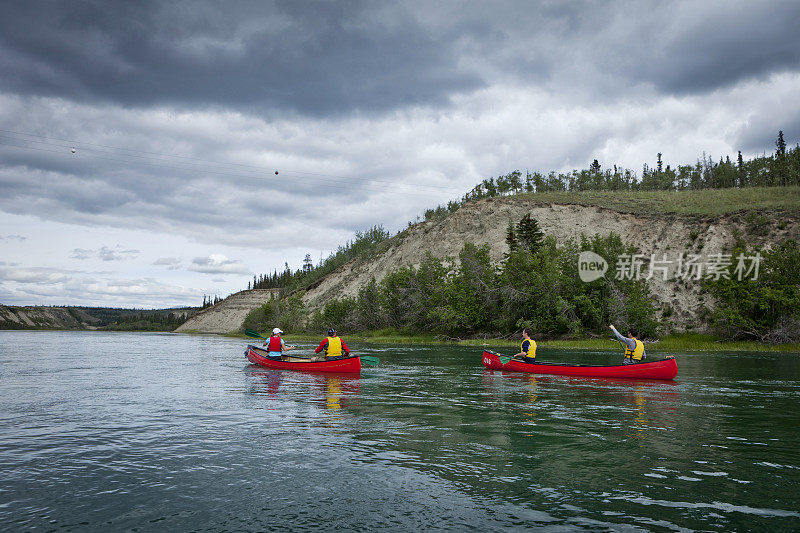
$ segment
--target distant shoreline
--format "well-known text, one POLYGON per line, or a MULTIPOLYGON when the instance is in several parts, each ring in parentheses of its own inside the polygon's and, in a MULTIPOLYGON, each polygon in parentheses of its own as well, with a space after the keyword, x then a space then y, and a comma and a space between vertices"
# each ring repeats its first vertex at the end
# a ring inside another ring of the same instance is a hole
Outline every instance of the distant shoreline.
MULTIPOLYGON (((688 352, 785 353, 800 353, 800 344, 782 344, 776 345, 764 344, 754 341, 723 341, 711 335, 690 333, 669 335, 657 340, 644 340, 648 353, 668 354, 672 352, 688 352)), ((412 335, 378 332, 364 332, 356 334, 342 333, 343 338, 348 341, 372 344, 400 344, 473 346, 477 348, 498 349, 518 346, 520 341, 500 338, 476 339, 463 339, 449 338, 439 335, 412 335)), ((547 340, 536 340, 538 349, 567 350, 586 350, 610 352, 621 351, 615 339, 596 338, 547 340)), ((177 333, 169 330, 79 329, 33 327, 29 328, 0 329, 0 331, 55 331, 157 333, 177 333)), ((283 338, 289 342, 318 342, 325 336, 300 333, 284 335, 283 338)), ((222 336, 246 339, 255 343, 260 342, 237 332, 233 332, 222 336)), ((185 331, 179 333, 193 335, 220 335, 213 333, 205 333, 194 331, 185 331)))

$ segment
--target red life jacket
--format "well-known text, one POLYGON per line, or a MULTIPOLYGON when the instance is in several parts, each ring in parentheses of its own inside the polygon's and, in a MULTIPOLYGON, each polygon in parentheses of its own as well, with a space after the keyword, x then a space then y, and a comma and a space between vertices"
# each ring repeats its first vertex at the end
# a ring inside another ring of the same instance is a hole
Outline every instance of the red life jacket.
POLYGON ((279 336, 270 336, 268 344, 268 351, 273 352, 282 352, 281 339, 279 336))

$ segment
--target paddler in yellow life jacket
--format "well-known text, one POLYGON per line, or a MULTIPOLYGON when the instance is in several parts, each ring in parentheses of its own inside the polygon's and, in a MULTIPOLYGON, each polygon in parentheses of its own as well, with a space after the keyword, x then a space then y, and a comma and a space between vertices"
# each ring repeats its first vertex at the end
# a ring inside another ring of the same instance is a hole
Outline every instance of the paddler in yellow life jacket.
POLYGON ((623 365, 641 363, 645 356, 645 352, 643 342, 637 339, 638 333, 635 328, 628 328, 628 333, 629 337, 625 337, 620 334, 613 325, 609 326, 618 340, 625 347, 623 365))
POLYGON ((328 337, 322 340, 319 346, 315 349, 315 353, 323 352, 327 360, 349 356, 349 350, 344 341, 337 336, 335 329, 331 327, 328 331, 328 337))
POLYGON ((522 358, 523 361, 529 363, 534 363, 536 354, 536 342, 531 338, 532 334, 532 328, 525 328, 522 333, 523 339, 520 347, 521 351, 513 356, 516 358, 522 358))

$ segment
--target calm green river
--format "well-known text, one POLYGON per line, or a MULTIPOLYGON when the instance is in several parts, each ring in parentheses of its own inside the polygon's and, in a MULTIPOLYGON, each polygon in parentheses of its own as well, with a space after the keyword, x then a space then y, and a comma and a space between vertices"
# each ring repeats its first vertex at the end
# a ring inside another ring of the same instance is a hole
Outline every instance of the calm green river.
MULTIPOLYGON (((170 334, 0 331, 0 530, 19 531, 245 531, 290 530, 493 531, 531 529, 554 531, 799 530, 800 522, 800 354, 676 354, 680 373, 674 382, 637 382, 527 375, 483 369, 480 349, 456 347, 350 345, 354 352, 380 357, 380 367, 365 367, 360 377, 337 377, 252 367, 243 356, 246 340, 170 334)), ((601 364, 621 359, 610 339, 608 352, 539 351, 538 359, 601 364)))

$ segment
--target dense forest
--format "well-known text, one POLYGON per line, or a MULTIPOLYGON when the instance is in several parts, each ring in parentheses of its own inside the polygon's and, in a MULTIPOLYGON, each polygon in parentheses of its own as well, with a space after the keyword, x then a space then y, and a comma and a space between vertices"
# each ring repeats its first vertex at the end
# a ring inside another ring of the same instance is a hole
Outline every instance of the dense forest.
POLYGON ((173 331, 185 321, 187 317, 186 313, 162 310, 151 310, 135 311, 122 312, 115 320, 109 321, 97 329, 116 331, 173 331))

